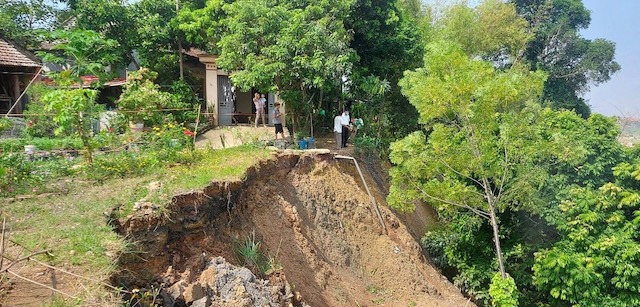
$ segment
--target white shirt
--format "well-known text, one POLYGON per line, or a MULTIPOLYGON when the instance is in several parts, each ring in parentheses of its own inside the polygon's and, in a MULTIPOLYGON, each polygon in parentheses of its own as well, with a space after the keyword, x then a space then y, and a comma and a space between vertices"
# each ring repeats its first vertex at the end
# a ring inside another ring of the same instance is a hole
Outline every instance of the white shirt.
POLYGON ((337 115, 334 119, 334 132, 341 133, 342 131, 342 117, 341 115, 337 115))
POLYGON ((345 113, 343 113, 341 117, 341 125, 346 125, 347 127, 350 123, 350 118, 349 114, 345 113))

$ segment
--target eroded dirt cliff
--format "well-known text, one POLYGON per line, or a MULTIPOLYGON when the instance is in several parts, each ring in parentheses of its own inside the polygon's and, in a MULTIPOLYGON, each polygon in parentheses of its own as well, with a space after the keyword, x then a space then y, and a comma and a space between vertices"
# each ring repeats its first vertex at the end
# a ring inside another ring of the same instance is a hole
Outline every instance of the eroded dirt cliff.
POLYGON ((170 206, 161 214, 154 206, 139 206, 132 216, 116 223, 120 232, 136 244, 137 252, 125 254, 120 258, 121 270, 113 278, 113 283, 126 288, 161 289, 164 304, 210 306, 271 305, 250 296, 249 286, 242 281, 253 280, 273 297, 273 304, 284 306, 463 306, 468 303, 460 292, 427 263, 417 242, 397 216, 385 206, 383 193, 370 181, 385 224, 383 228, 351 160, 336 160, 332 154, 280 154, 274 158, 249 169, 245 180, 234 182, 214 182, 201 190, 175 196, 170 206), (253 235, 264 254, 272 257, 281 268, 263 277, 253 268, 254 278, 247 275, 224 277, 224 282, 236 282, 228 285, 213 277, 208 280, 212 287, 204 287, 203 272, 210 271, 217 272, 212 263, 220 265, 222 258, 236 266, 244 266, 233 251, 233 245, 253 235), (240 297, 221 298, 222 287, 234 288, 240 297), (189 297, 184 297, 188 286, 189 297), (198 295, 193 296, 194 286, 198 295))

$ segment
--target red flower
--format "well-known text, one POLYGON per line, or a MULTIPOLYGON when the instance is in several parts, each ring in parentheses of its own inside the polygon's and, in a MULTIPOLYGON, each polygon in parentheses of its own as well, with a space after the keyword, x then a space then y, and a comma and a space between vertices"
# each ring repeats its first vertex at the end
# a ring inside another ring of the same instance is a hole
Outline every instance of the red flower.
POLYGON ((32 127, 34 125, 33 121, 28 121, 26 124, 27 127, 32 127))
POLYGON ((183 132, 185 136, 193 137, 195 135, 194 132, 193 132, 188 129, 184 129, 183 132))

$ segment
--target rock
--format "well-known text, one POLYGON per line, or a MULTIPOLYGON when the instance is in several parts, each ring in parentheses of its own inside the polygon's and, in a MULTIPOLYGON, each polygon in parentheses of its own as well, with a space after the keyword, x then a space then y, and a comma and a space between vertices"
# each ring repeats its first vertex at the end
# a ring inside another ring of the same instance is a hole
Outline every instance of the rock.
POLYGON ((169 297, 172 301, 173 302, 180 300, 184 300, 184 298, 183 293, 186 285, 186 281, 180 280, 168 288, 167 287, 166 292, 169 297))
POLYGON ((241 278, 242 279, 244 283, 250 283, 254 281, 255 279, 255 277, 252 272, 248 269, 243 267, 237 272, 237 276, 241 278))
POLYGON ((209 298, 206 296, 198 300, 194 301, 191 305, 191 307, 207 307, 210 305, 209 298))
POLYGON ((205 290, 201 285, 196 283, 197 284, 191 284, 186 287, 183 294, 185 302, 188 303, 193 302, 197 300, 199 300, 206 296, 206 294, 205 290))

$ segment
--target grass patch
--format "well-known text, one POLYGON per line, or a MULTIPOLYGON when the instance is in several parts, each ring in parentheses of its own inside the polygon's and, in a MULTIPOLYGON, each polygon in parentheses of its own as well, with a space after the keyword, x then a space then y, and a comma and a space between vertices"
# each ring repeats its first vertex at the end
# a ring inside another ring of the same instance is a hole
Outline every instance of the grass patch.
MULTIPOLYGON (((249 166, 273 155, 269 150, 248 146, 243 146, 221 150, 197 150, 192 153, 195 157, 188 163, 156 167, 136 177, 107 179, 100 183, 71 179, 68 184, 68 193, 63 195, 53 195, 43 198, 36 198, 10 203, 0 203, 0 217, 6 217, 11 229, 11 239, 32 251, 50 250, 52 256, 40 255, 38 259, 51 264, 69 269, 79 274, 99 280, 107 280, 116 268, 112 258, 126 249, 127 243, 107 225, 107 214, 115 207, 122 207, 126 213, 130 212, 134 203, 147 195, 149 182, 160 181, 162 185, 161 191, 151 199, 159 205, 166 204, 172 195, 180 191, 202 188, 213 180, 232 180, 242 178, 249 166)), ((94 288, 101 293, 82 294, 94 297, 112 297, 105 287, 90 285, 85 288, 94 288)), ((52 306, 56 306, 60 302, 52 301, 52 306)), ((97 303, 87 298, 92 303, 97 303)))
POLYGON ((265 276, 269 272, 270 272, 275 264, 274 258, 267 258, 262 252, 260 248, 260 242, 256 240, 255 233, 255 229, 251 235, 247 236, 243 242, 234 242, 234 246, 233 248, 237 258, 246 266, 252 269, 261 276, 265 276))
POLYGON ((175 172, 175 178, 172 178, 166 183, 175 189, 186 189, 201 188, 215 180, 221 181, 242 179, 248 167, 256 163, 261 160, 269 158, 272 154, 270 151, 252 146, 241 146, 232 148, 217 150, 207 150, 207 155, 202 158, 198 164, 191 167, 180 167, 175 172))

